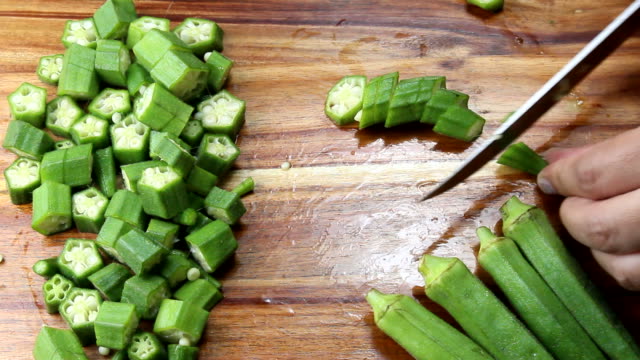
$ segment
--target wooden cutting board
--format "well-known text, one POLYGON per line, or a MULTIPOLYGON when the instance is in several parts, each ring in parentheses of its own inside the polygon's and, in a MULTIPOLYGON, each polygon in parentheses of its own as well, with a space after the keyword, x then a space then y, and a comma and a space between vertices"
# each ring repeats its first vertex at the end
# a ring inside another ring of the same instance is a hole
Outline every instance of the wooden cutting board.
MULTIPOLYGON (((428 126, 412 125, 390 129, 374 128, 363 131, 336 127, 322 114, 325 95, 334 82, 346 74, 363 74, 369 77, 397 70, 402 78, 429 75, 446 75, 449 88, 471 94, 470 107, 488 119, 483 139, 493 132, 507 113, 516 109, 630 2, 626 0, 609 0, 606 7, 596 0, 555 1, 507 0, 505 11, 493 16, 465 5, 463 0, 419 1, 358 1, 336 0, 273 1, 136 1, 139 14, 171 18, 175 25, 185 17, 205 17, 218 21, 225 30, 225 54, 236 62, 227 89, 247 101, 246 123, 237 141, 243 152, 224 187, 230 187, 249 175, 257 181, 255 192, 244 199, 249 211, 235 230, 240 246, 233 262, 216 275, 224 281, 225 300, 213 310, 201 349, 201 359, 409 359, 409 355, 377 329, 363 294, 372 287, 416 296, 427 307, 452 322, 450 317, 425 297, 416 262, 423 253, 459 257, 495 290, 490 278, 477 267, 475 229, 479 225, 494 226, 499 219, 498 207, 513 194, 545 208, 556 221, 560 198, 540 195, 531 177, 490 164, 462 185, 428 203, 415 202, 422 192, 451 173, 479 142, 469 145, 433 134, 428 126), (279 168, 286 160, 293 165, 288 172, 279 168)), ((522 138, 536 150, 596 142, 640 124, 640 36, 629 40, 522 138)), ((61 318, 45 313, 41 292, 43 280, 29 270, 35 260, 57 255, 66 237, 91 236, 69 232, 46 238, 30 229, 31 205, 11 205, 4 180, 0 181, 0 254, 5 255, 0 267, 0 359, 28 359, 40 325, 65 326, 61 318)), ((59 40, 65 20, 89 17, 100 5, 100 1, 0 1, 0 98, 4 98, 25 80, 42 86, 34 73, 39 56, 64 52, 59 40)), ((634 335, 640 339, 640 294, 622 290, 595 264, 588 251, 563 233, 569 246, 634 335)), ((0 140, 4 138, 10 115, 6 100, 0 101, 0 140)), ((5 169, 16 157, 4 149, 0 150, 0 168, 5 169)), ((99 358, 95 348, 86 349, 91 358, 99 358)))

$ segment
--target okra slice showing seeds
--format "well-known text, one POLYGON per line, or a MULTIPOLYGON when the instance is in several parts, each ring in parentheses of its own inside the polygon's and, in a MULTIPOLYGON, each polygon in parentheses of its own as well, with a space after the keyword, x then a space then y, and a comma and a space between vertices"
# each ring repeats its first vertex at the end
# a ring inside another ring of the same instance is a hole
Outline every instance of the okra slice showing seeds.
POLYGON ((191 302, 171 299, 164 299, 162 302, 153 326, 153 331, 159 338, 168 343, 188 345, 193 345, 197 344, 206 325, 209 313, 196 304, 191 302))
POLYGON ((126 265, 137 275, 143 274, 148 272, 157 264, 161 261, 167 250, 159 244, 151 239, 141 230, 134 228, 119 238, 115 244, 115 248, 118 254, 126 265))
POLYGON ((167 358, 165 346, 158 338, 157 336, 150 332, 140 332, 135 334, 132 338, 130 346, 128 348, 127 353, 129 360, 163 360, 167 358))
POLYGON ((198 356, 199 348, 194 346, 188 346, 177 344, 168 344, 168 360, 197 360, 198 356))
POLYGON ((79 287, 90 287, 89 276, 99 270, 104 266, 100 253, 96 244, 93 240, 70 238, 66 240, 65 245, 61 253, 58 257, 58 265, 61 274, 71 280, 79 287))
POLYGON ((161 18, 148 16, 143 16, 138 18, 131 22, 128 29, 128 33, 126 39, 126 44, 128 48, 132 48, 138 42, 152 29, 156 29, 168 32, 170 29, 170 20, 165 18, 161 18))
POLYGON ((477 138, 482 132, 483 127, 485 123, 485 119, 471 110, 461 107, 454 106, 449 108, 442 114, 438 118, 433 130, 434 132, 460 140, 469 142, 477 138))
POLYGON ((219 177, 225 175, 229 170, 238 156, 240 155, 240 150, 231 139, 229 136, 220 134, 206 134, 203 138, 198 149, 197 156, 196 165, 210 172, 219 177))
POLYGON ((89 233, 98 233, 105 220, 105 212, 110 200, 95 188, 90 188, 74 194, 72 197, 72 201, 73 219, 78 231, 89 233))
POLYGON ((355 121, 355 115, 362 109, 364 89, 367 82, 366 76, 356 75, 351 75, 344 77, 333 86, 328 93, 325 105, 325 114, 338 125, 345 125, 355 121))
POLYGON ((185 126, 180 135, 180 138, 192 147, 197 147, 202 139, 205 133, 204 129, 200 120, 191 119, 187 122, 185 126))
POLYGON ((64 54, 63 61, 63 66, 58 85, 57 95, 69 95, 75 99, 84 100, 88 100, 94 98, 99 91, 99 83, 97 73, 95 69, 95 62, 96 50, 75 44, 71 44, 64 54))
POLYGON ((209 71, 208 67, 192 53, 178 50, 169 50, 165 54, 150 71, 150 75, 156 82, 161 84, 179 98, 186 101, 199 97, 206 85, 209 71))
POLYGON ((24 81, 17 89, 8 95, 9 108, 12 120, 19 120, 27 122, 36 127, 41 129, 44 125, 45 117, 47 92, 45 88, 38 87, 24 81))
POLYGON ((33 191, 40 186, 40 162, 26 158, 20 157, 14 161, 11 165, 4 170, 4 175, 11 201, 15 205, 31 203, 33 191))
POLYGON ((469 96, 468 95, 454 90, 438 89, 433 94, 426 104, 423 112, 419 121, 422 123, 436 124, 437 121, 441 114, 451 107, 458 107, 467 108, 469 96))
POLYGON ((46 127, 53 133, 59 136, 70 137, 70 132, 73 125, 82 118, 84 113, 71 96, 60 96, 48 103, 46 109, 46 127))
POLYGON ((131 113, 121 121, 111 126, 110 130, 114 155, 120 164, 130 164, 146 160, 148 158, 150 131, 149 127, 141 122, 131 113))
POLYGON ((428 76, 410 79, 406 79, 399 81, 390 103, 389 110, 385 123, 387 128, 411 122, 416 122, 420 121, 422 115, 426 104, 434 92, 446 86, 446 80, 444 76, 428 76))
POLYGON ((99 346, 117 350, 122 350, 127 348, 136 329, 139 323, 139 318, 136 312, 136 305, 122 302, 106 301, 101 304, 94 322, 96 340, 96 344, 99 346))
POLYGON ((142 176, 143 171, 149 168, 161 166, 168 166, 165 162, 158 160, 149 160, 151 161, 146 161, 123 165, 120 167, 123 181, 126 189, 132 192, 137 192, 137 183, 142 176))
POLYGON ((49 279, 53 276, 59 273, 59 270, 57 262, 57 255, 56 257, 52 257, 44 259, 39 260, 32 266, 32 270, 37 274, 45 278, 45 279, 49 279))
POLYGON ((74 44, 91 48, 96 48, 96 42, 99 38, 93 18, 84 18, 86 19, 74 20, 66 20, 65 26, 61 40, 66 49, 67 48, 74 44))
POLYGON ((37 336, 33 350, 33 360, 88 360, 88 359, 79 340, 77 335, 72 331, 68 329, 60 329, 47 326, 43 326, 37 336))
POLYGON ((50 314, 58 313, 60 304, 66 299, 73 288, 75 287, 72 281, 59 274, 55 274, 43 284, 43 293, 46 312, 50 314))
POLYGON ((180 300, 194 304, 205 310, 210 311, 216 304, 222 300, 223 296, 222 292, 215 286, 206 280, 202 279, 194 279, 196 280, 186 282, 172 295, 175 299, 180 300))
POLYGON ((399 72, 394 72, 379 76, 371 80, 365 86, 363 98, 363 106, 361 115, 355 117, 359 122, 359 128, 362 129, 377 124, 385 122, 387 117, 390 102, 398 82, 399 72))
POLYGON ((30 159, 40 161, 45 153, 51 150, 54 146, 54 141, 48 134, 29 123, 17 120, 9 121, 9 123, 2 146, 20 157, 24 157, 30 159))
POLYGON ((537 175, 542 169, 548 165, 548 162, 523 142, 518 142, 507 147, 497 160, 497 163, 519 170, 526 172, 533 175, 537 175))
POLYGON ((44 56, 40 58, 36 72, 36 73, 41 81, 52 85, 57 85, 62 70, 63 62, 63 54, 57 54, 55 55, 44 56))
POLYGON ((106 210, 105 216, 119 219, 126 222, 135 227, 142 228, 146 222, 146 215, 143 210, 142 200, 139 195, 131 191, 121 189, 116 191, 109 204, 106 210))
POLYGON ((132 50, 136 57, 136 61, 144 67, 147 71, 151 71, 154 67, 164 56, 169 50, 173 50, 190 51, 187 45, 177 36, 173 33, 168 31, 164 31, 157 29, 151 29, 133 46, 132 50))
POLYGON ((223 31, 216 22, 210 20, 198 18, 186 18, 183 22, 176 27, 173 31, 180 39, 186 43, 191 51, 197 55, 203 55, 207 52, 212 50, 223 51, 223 31))
POLYGON ((128 279, 125 283, 120 302, 134 304, 136 307, 136 312, 139 317, 147 320, 154 319, 158 312, 161 302, 170 296, 170 292, 167 283, 162 276, 148 275, 136 275, 128 279))
POLYGON ((102 298, 97 290, 93 290, 81 288, 73 288, 65 300, 60 304, 59 311, 63 318, 78 337, 81 343, 85 346, 90 345, 95 343, 95 339, 94 322, 96 318, 102 302, 102 298))
POLYGON ((226 90, 222 90, 214 96, 204 100, 198 104, 197 109, 194 115, 194 118, 201 121, 203 127, 206 131, 218 134, 225 134, 231 137, 236 135, 244 122, 246 105, 245 101, 241 100, 234 96, 226 90))
POLYGON ((242 202, 238 193, 227 191, 217 187, 213 187, 205 199, 205 205, 207 214, 230 225, 236 224, 240 217, 246 213, 246 209, 242 202))
POLYGON ((107 198, 111 198, 115 193, 117 189, 117 183, 115 163, 112 146, 107 148, 96 150, 93 157, 94 161, 93 168, 93 178, 102 192, 107 198))
POLYGON ((110 141, 109 132, 109 122, 105 120, 90 114, 84 116, 71 127, 70 134, 73 140, 77 144, 92 144, 94 149, 101 149, 109 145, 110 141))
POLYGON ((134 226, 117 218, 107 217, 96 238, 96 243, 109 255, 120 262, 124 262, 123 258, 119 254, 116 249, 116 244, 119 238, 130 231, 134 226))
POLYGON ((111 85, 121 87, 127 86, 127 82, 126 73, 131 63, 129 49, 125 46, 123 42, 116 40, 98 40, 96 48, 95 68, 101 80, 111 85))
POLYGON ((52 182, 43 182, 38 188, 33 191, 33 205, 32 228, 40 233, 44 235, 51 235, 69 229, 73 225, 72 218, 71 190, 68 185, 52 182))
POLYGON ((207 84, 209 88, 213 93, 217 93, 224 87, 234 63, 233 61, 217 51, 213 50, 204 54, 204 61, 209 70, 209 74, 207 84))
POLYGON ((43 157, 40 168, 40 175, 42 183, 46 181, 60 183, 64 184, 64 166, 65 156, 67 152, 67 149, 63 149, 61 150, 57 150, 46 153, 43 157))
POLYGON ((93 18, 100 38, 105 39, 119 39, 123 38, 127 35, 129 24, 137 18, 136 8, 133 0, 107 0, 94 14, 93 18))
POLYGON ((92 100, 88 107, 90 113, 100 118, 110 120, 116 112, 122 115, 125 115, 131 111, 131 104, 129 94, 127 90, 119 90, 108 88, 106 88, 92 100))
POLYGON ((115 262, 113 262, 92 274, 88 278, 91 283, 101 294, 104 298, 110 301, 120 301, 125 282, 133 275, 130 272, 125 266, 115 262))
POLYGON ((212 273, 229 258, 233 255, 238 246, 238 244, 229 225, 220 220, 216 220, 208 224, 189 234, 186 239, 192 254, 196 260, 203 268, 207 272, 212 273))
POLYGON ((126 74, 127 88, 131 97, 136 96, 140 94, 149 86, 154 82, 149 73, 143 66, 138 63, 133 63, 128 67, 126 74))
POLYGON ((179 174, 173 168, 165 166, 144 169, 142 176, 138 182, 138 190, 144 211, 150 215, 159 217, 165 219, 170 219, 188 207, 188 200, 186 187, 179 174))

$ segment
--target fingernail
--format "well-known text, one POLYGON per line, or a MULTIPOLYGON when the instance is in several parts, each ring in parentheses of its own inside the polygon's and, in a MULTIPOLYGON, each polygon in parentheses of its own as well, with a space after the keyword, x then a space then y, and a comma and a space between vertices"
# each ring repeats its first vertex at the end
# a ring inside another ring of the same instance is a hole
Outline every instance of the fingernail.
POLYGON ((553 186, 551 182, 544 177, 543 178, 542 173, 540 173, 537 178, 537 183, 540 189, 546 194, 551 194, 549 195, 557 194, 557 192, 553 186))

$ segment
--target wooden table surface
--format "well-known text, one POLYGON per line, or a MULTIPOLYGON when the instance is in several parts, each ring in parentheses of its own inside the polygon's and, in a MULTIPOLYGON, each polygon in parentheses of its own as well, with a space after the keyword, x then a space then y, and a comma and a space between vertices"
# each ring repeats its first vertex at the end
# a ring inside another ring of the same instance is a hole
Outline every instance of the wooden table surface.
MULTIPOLYGON (((531 177, 489 163, 466 183, 428 203, 415 202, 422 192, 451 173, 476 146, 437 136, 427 126, 411 125, 391 129, 375 128, 359 131, 354 127, 338 128, 322 114, 326 91, 344 74, 363 74, 369 77, 397 70, 402 78, 429 75, 447 75, 447 87, 470 94, 470 107, 488 119, 483 139, 493 132, 505 115, 519 106, 631 1, 561 0, 507 0, 505 11, 492 16, 467 6, 463 0, 419 1, 349 1, 345 0, 239 1, 136 1, 139 14, 171 18, 174 24, 191 15, 217 20, 225 30, 225 54, 235 61, 228 90, 247 101, 246 123, 237 141, 243 152, 226 184, 228 188, 250 174, 257 182, 255 192, 244 199, 249 211, 235 230, 240 246, 234 261, 217 274, 224 282, 225 300, 212 311, 202 346, 201 359, 407 359, 411 357, 374 326, 372 314, 362 295, 373 286, 387 292, 411 293, 430 309, 451 320, 440 308, 425 298, 416 262, 423 253, 459 257, 495 290, 489 278, 477 267, 475 229, 479 225, 495 226, 499 218, 498 207, 513 194, 545 208, 556 221, 561 198, 542 196, 531 177), (293 165, 288 172, 279 168, 286 160, 293 165)), ((640 38, 637 33, 522 137, 536 150, 595 142, 637 126, 640 119, 640 38)), ((5 257, 0 269, 0 359, 28 359, 40 325, 65 326, 60 317, 45 313, 41 291, 43 280, 29 270, 37 259, 58 255, 65 238, 82 235, 70 232, 44 238, 30 228, 31 205, 11 205, 4 180, 0 179, 0 253, 5 257)), ((100 1, 4 0, 0 2, 0 98, 4 98, 25 80, 42 86, 34 73, 39 56, 64 52, 59 40, 65 20, 89 17, 99 7, 100 1)), ((620 289, 594 262, 587 251, 564 234, 568 244, 638 341, 640 337, 640 295, 620 289)), ((0 101, 0 140, 4 138, 10 115, 6 100, 0 101)), ((0 150, 0 168, 5 169, 16 157, 4 149, 0 150)), ((95 348, 86 349, 91 358, 99 358, 95 348)))

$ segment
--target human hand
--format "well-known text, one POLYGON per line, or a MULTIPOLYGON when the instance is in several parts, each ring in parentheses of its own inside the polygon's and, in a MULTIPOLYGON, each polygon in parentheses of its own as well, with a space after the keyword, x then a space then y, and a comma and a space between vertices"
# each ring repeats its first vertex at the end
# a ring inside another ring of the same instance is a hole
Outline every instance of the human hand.
POLYGON ((590 248, 596 261, 623 287, 632 290, 640 290, 640 127, 599 143, 578 148, 564 149, 552 149, 544 155, 550 164, 538 174, 538 184, 541 190, 548 194, 559 194, 568 197, 561 203, 560 216, 562 222, 573 237, 590 248))

